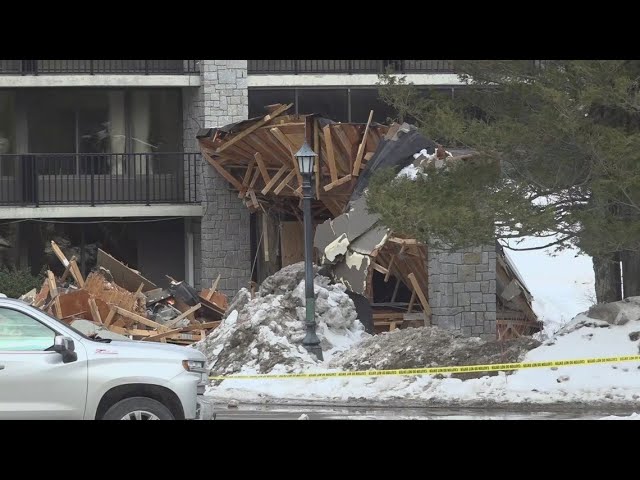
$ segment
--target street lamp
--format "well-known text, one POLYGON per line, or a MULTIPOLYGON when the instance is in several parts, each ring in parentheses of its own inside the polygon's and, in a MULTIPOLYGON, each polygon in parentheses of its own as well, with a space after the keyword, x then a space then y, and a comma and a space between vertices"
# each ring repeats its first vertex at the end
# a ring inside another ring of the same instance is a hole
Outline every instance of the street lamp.
POLYGON ((305 319, 306 329, 306 334, 302 344, 308 351, 316 356, 318 360, 322 361, 323 357, 319 339, 316 333, 315 310, 315 301, 313 277, 314 277, 312 261, 312 229, 311 206, 312 195, 311 180, 317 155, 305 141, 301 148, 295 155, 303 181, 303 203, 304 225, 305 259, 305 301, 306 315, 305 319))

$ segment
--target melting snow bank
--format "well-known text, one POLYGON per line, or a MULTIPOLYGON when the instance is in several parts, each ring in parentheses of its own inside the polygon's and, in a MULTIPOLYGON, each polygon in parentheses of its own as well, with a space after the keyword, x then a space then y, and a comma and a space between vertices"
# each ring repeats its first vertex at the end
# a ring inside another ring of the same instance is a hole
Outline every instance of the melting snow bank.
POLYGON ((629 416, 616 416, 614 415, 601 418, 599 419, 602 420, 640 420, 640 414, 636 413, 634 413, 629 416))
POLYGON ((204 340, 193 345, 207 356, 212 375, 301 372, 326 367, 336 353, 351 347, 366 335, 363 324, 358 321, 354 304, 346 293, 343 284, 331 285, 328 277, 315 276, 317 334, 320 340, 325 361, 320 363, 303 348, 302 341, 305 335, 304 280, 304 264, 300 262, 284 268, 264 281, 259 291, 252 300, 246 288, 241 290, 231 304, 228 315, 216 329, 204 340))
MULTIPOLYGON (((459 378, 426 376, 354 377, 350 378, 301 379, 227 380, 207 392, 220 401, 231 398, 253 403, 299 401, 310 402, 355 403, 359 402, 407 404, 412 403, 424 406, 513 404, 525 407, 529 404, 625 405, 636 403, 640 398, 640 362, 521 370, 509 375, 502 372, 495 376, 463 380, 459 378)), ((623 301, 594 307, 586 314, 580 314, 545 343, 529 351, 520 361, 528 362, 628 355, 637 355, 640 341, 640 297, 633 297, 623 301)), ((385 355, 391 357, 391 351, 385 352, 382 345, 390 340, 382 334, 377 342, 380 346, 376 349, 374 339, 363 342, 361 351, 357 346, 324 365, 366 368, 393 368, 389 362, 385 363, 385 355), (378 350, 377 355, 371 355, 372 350, 378 350)), ((336 371, 314 364, 307 372, 336 371)), ((444 365, 453 358, 445 356, 438 363, 444 365)), ((254 367, 243 369, 246 373, 259 371, 254 367)), ((272 372, 281 371, 288 367, 277 366, 272 372)), ((459 355, 453 361, 460 361, 459 355)))

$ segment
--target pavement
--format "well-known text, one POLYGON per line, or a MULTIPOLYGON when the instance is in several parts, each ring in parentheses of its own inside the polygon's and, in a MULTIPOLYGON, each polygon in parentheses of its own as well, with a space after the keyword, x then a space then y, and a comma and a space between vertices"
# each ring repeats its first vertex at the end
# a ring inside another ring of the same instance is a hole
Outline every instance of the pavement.
MULTIPOLYGON (((225 405, 216 405, 217 420, 297 420, 301 419, 316 420, 463 420, 550 420, 560 419, 591 420, 602 418, 607 415, 602 413, 587 413, 583 411, 563 412, 507 412, 500 410, 478 409, 414 408, 379 408, 317 407, 282 405, 240 405, 232 407, 225 405)), ((621 416, 625 413, 615 413, 621 416)))

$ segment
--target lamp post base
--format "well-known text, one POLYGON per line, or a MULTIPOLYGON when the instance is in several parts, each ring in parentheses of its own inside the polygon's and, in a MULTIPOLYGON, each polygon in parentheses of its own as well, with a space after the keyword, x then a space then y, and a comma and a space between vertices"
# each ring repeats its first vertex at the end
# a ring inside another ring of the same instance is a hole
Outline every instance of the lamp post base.
POLYGON ((308 345, 303 343, 304 348, 312 355, 315 356, 318 361, 323 361, 323 354, 321 346, 319 344, 313 345, 308 345))

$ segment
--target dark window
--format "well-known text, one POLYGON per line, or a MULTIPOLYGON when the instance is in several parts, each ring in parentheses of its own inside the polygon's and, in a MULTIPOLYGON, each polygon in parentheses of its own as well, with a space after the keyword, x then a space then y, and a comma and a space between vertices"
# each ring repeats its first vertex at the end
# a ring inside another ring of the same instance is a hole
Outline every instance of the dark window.
POLYGON ((385 103, 379 98, 377 88, 361 89, 357 89, 351 88, 351 122, 362 123, 367 122, 371 110, 374 110, 373 121, 384 124, 388 123, 390 119, 396 120, 396 114, 393 108, 385 103))
MULTIPOLYGON (((285 104, 295 103, 295 94, 294 89, 257 89, 259 90, 249 89, 248 102, 249 118, 266 115, 264 107, 268 105, 280 103, 285 104)), ((295 105, 291 108, 290 113, 295 112, 295 105)))
POLYGON ((347 89, 300 89, 298 92, 298 112, 306 114, 315 113, 338 122, 348 122, 348 96, 347 89))

